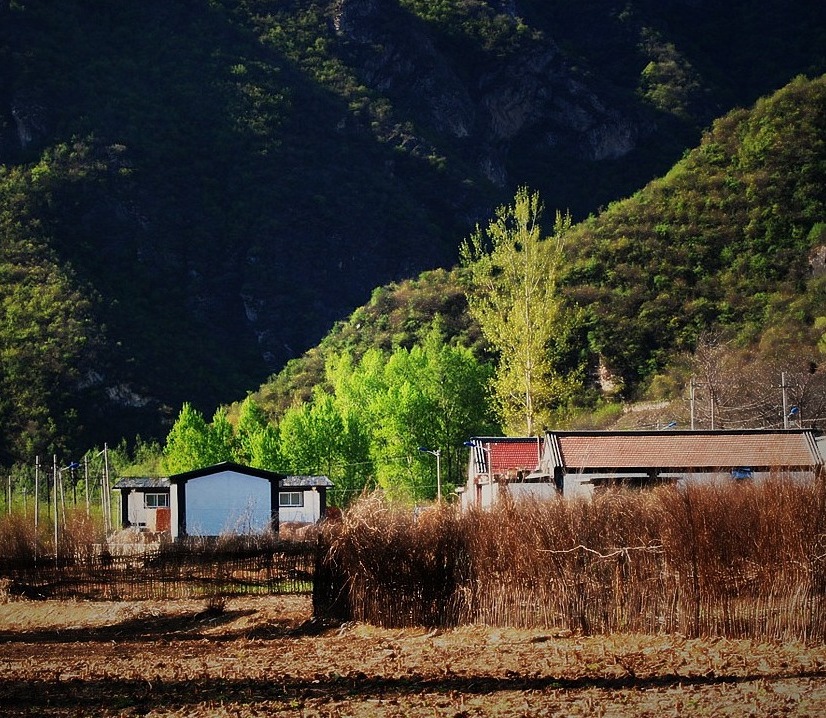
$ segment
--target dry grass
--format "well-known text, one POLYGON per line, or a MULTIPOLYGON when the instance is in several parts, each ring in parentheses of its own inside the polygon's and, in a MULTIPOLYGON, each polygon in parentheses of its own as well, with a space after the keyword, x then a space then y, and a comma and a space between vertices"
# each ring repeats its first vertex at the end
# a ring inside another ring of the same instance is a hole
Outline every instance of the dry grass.
POLYGON ((329 545, 325 567, 338 592, 319 587, 325 597, 336 596, 335 614, 384 626, 485 624, 499 626, 559 628, 584 634, 623 631, 814 641, 826 640, 826 549, 826 492, 823 481, 803 484, 780 478, 760 484, 665 487, 646 492, 608 491, 587 501, 503 502, 494 510, 457 512, 445 506, 417 516, 374 495, 361 501, 324 535, 329 545))

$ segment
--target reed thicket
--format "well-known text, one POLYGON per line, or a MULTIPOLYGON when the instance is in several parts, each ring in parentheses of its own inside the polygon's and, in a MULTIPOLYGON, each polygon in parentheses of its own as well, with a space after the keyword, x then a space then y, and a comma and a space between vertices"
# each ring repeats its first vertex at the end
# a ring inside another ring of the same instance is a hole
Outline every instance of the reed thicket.
POLYGON ((608 491, 586 501, 501 501, 495 509, 460 511, 444 505, 415 515, 374 495, 363 499, 323 533, 323 571, 317 573, 316 612, 387 626, 483 624, 595 632, 677 632, 692 636, 707 635, 826 641, 826 491, 823 480, 807 483, 777 478, 758 484, 668 486, 642 492, 608 491))
POLYGON ((99 518, 91 517, 81 508, 73 507, 66 510, 59 521, 56 544, 53 519, 45 518, 36 529, 31 519, 22 513, 13 513, 0 517, 0 571, 21 567, 29 567, 47 560, 60 565, 67 565, 82 561, 92 561, 104 541, 104 532, 102 522, 99 518))

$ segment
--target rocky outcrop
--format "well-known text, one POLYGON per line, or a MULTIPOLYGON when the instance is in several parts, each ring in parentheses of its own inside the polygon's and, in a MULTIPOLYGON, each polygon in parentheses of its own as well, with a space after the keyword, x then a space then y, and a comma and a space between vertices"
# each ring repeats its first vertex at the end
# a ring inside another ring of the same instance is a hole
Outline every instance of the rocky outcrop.
POLYGON ((29 92, 25 93, 18 93, 12 100, 10 110, 15 126, 20 149, 24 150, 34 143, 41 141, 46 137, 47 129, 47 117, 46 104, 34 93, 29 92))
POLYGON ((420 24, 404 14, 395 3, 382 2, 378 0, 338 0, 333 22, 337 35, 350 45, 357 72, 369 87, 389 96, 401 107, 410 108, 438 132, 453 138, 463 138, 472 134, 475 121, 475 109, 467 88, 457 75, 450 60, 436 48, 432 40, 420 24))
MULTIPOLYGON (((460 139, 475 150, 479 170, 491 182, 502 187, 510 181, 507 170, 510 147, 523 142, 526 134, 543 137, 546 150, 561 147, 587 161, 615 160, 634 150, 641 136, 653 130, 600 97, 599 92, 577 77, 554 40, 546 36, 534 40, 526 53, 518 53, 503 62, 491 61, 473 68, 470 75, 458 71, 456 59, 439 50, 426 25, 402 13, 397 4, 375 0, 338 0, 332 22, 338 37, 352 50, 351 63, 366 85, 391 98, 396 108, 412 110, 418 121, 415 141, 407 133, 404 141, 417 147, 421 154, 437 152, 441 137, 446 143, 460 139)), ((517 8, 514 2, 501 2, 499 11, 516 23, 517 8)))

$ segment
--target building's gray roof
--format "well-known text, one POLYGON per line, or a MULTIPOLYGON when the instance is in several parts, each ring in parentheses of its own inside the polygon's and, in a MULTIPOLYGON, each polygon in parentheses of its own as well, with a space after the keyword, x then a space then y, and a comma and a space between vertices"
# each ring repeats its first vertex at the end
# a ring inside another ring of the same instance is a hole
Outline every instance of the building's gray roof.
POLYGON ((321 475, 316 476, 285 476, 280 482, 281 488, 301 488, 324 487, 331 487, 334 485, 327 476, 321 475))
POLYGON ((115 490, 128 489, 168 489, 170 485, 169 479, 165 477, 124 477, 119 479, 113 487, 115 490))
MULTIPOLYGON (((165 477, 123 477, 112 487, 117 490, 126 489, 169 489, 170 485, 169 479, 165 477)), ((279 482, 279 487, 286 488, 318 488, 323 487, 328 488, 334 485, 327 476, 322 475, 314 476, 303 475, 301 476, 283 476, 279 482)))

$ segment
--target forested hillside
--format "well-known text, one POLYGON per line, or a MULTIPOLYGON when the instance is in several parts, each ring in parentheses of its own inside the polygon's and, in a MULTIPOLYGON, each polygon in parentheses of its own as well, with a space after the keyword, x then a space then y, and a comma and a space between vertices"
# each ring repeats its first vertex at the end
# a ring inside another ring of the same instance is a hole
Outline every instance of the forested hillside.
MULTIPOLYGON (((537 188, 547 206, 569 209, 579 221, 668 171, 713 118, 783 86, 796 75, 826 72, 826 9, 820 3, 734 0, 565 2, 477 0, 339 0, 147 2, 11 0, 0 7, 0 463, 134 435, 163 436, 184 400, 206 410, 236 399, 318 341, 377 287, 455 265, 461 240, 521 186, 537 188)), ((691 338, 669 328, 630 352, 626 367, 611 357, 613 342, 589 328, 589 350, 605 356, 633 382, 650 370, 647 351, 691 338)))
MULTIPOLYGON (((671 371, 678 371, 706 337, 715 337, 727 345, 729 375, 716 378, 742 403, 753 401, 753 421, 771 421, 757 405, 766 404, 777 422, 783 417, 765 394, 775 394, 781 371, 812 375, 800 385, 798 401, 809 404, 808 419, 824 415, 823 358, 826 348, 826 76, 811 81, 801 78, 747 110, 736 110, 715 122, 699 143, 662 178, 567 231, 556 298, 563 305, 558 328, 548 348, 554 372, 565 379, 570 389, 555 402, 557 423, 577 409, 596 407, 604 399, 638 398, 671 371), (748 397, 749 391, 733 380, 747 372, 738 362, 772 365, 772 376, 760 375, 763 397, 748 397)), ((370 347, 410 346, 418 342, 435 314, 453 341, 474 348, 478 357, 494 357, 468 312, 464 292, 473 291, 466 270, 434 272, 374 291, 372 300, 335 328, 320 345, 264 385, 257 397, 276 415, 297 397, 306 398, 312 385, 323 383, 325 362, 343 352, 359 357, 370 347)), ((722 354, 714 371, 723 372, 722 354)))

